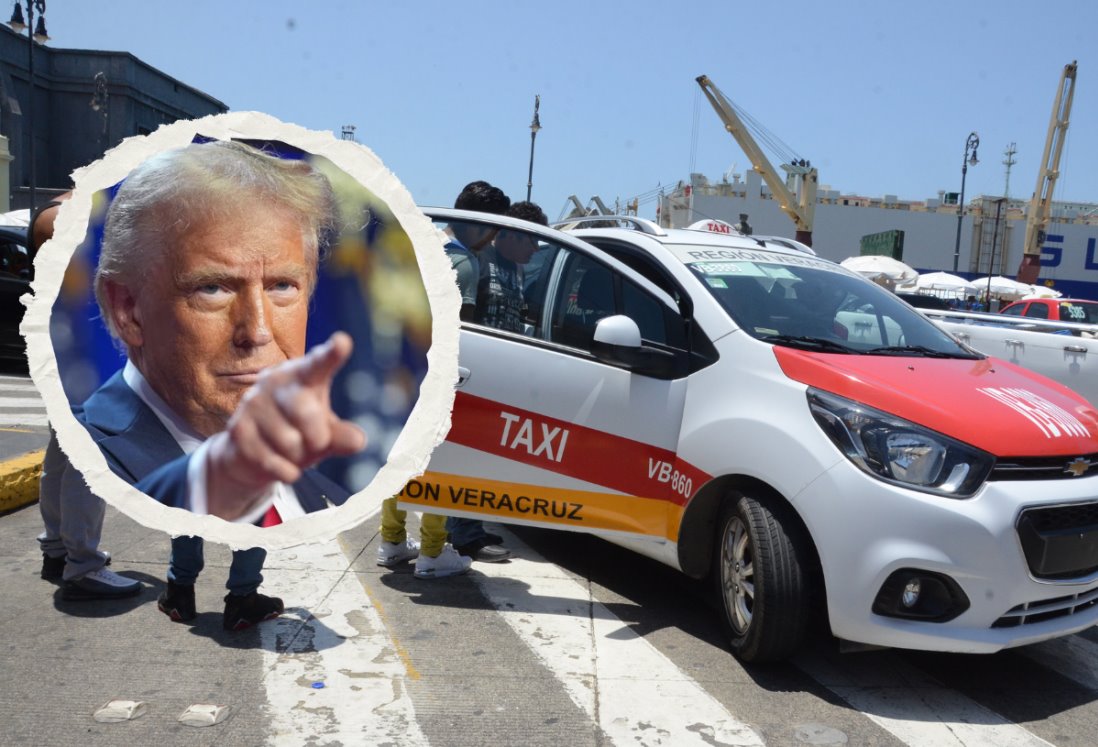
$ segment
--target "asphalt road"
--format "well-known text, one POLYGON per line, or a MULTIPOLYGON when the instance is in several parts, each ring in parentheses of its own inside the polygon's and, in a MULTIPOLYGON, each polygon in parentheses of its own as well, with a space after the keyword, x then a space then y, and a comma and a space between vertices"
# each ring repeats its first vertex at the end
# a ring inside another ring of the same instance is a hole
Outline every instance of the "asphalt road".
POLYGON ((109 509, 103 544, 115 556, 111 568, 148 585, 140 597, 114 602, 66 602, 56 586, 39 578, 38 507, 31 505, 0 517, 0 622, 6 634, 0 647, 0 669, 6 680, 0 707, 0 743, 17 745, 489 745, 995 745, 1093 745, 1098 723, 1098 631, 986 657, 887 651, 841 654, 832 640, 821 635, 790 663, 744 667, 727 652, 706 585, 589 536, 531 529, 501 530, 516 559, 499 565, 476 564, 468 576, 428 581, 413 578, 411 564, 391 570, 376 566, 376 518, 341 536, 338 541, 270 554, 264 589, 286 599, 287 615, 249 632, 225 633, 220 624, 228 551, 211 545, 198 587, 199 618, 191 625, 173 624, 154 606, 166 569, 168 538, 109 509), (132 720, 100 724, 93 715, 111 700, 143 703, 142 714, 132 720), (197 705, 201 714, 221 713, 223 721, 206 727, 181 724, 181 714, 197 705))

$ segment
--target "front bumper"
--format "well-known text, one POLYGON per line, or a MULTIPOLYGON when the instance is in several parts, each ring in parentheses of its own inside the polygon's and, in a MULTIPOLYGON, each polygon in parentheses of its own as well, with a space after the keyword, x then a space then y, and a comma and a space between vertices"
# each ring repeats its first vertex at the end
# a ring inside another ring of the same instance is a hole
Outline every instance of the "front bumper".
POLYGON ((837 638, 880 646, 969 653, 987 653, 1070 634, 1098 624, 1098 573, 1066 578, 1036 578, 1030 570, 1016 523, 1026 509, 1098 502, 1098 476, 1075 479, 987 483, 974 498, 962 500, 934 496, 900 488, 875 480, 844 460, 823 474, 792 500, 815 540, 824 573, 832 632, 837 638), (950 577, 961 588, 970 605, 952 620, 936 622, 903 619, 873 614, 873 602, 889 575, 901 569, 917 569, 950 577))

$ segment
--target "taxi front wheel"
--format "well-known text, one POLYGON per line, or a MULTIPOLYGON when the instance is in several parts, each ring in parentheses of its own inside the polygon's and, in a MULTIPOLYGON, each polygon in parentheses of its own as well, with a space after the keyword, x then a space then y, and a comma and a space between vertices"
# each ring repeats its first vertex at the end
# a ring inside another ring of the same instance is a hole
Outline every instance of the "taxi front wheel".
POLYGON ((782 659, 793 653, 804 639, 809 610, 809 595, 805 565, 802 561, 803 541, 799 542, 797 526, 787 507, 755 498, 743 493, 733 493, 724 503, 719 523, 718 550, 714 557, 714 575, 724 621, 729 629, 733 653, 742 660, 752 662, 782 659))

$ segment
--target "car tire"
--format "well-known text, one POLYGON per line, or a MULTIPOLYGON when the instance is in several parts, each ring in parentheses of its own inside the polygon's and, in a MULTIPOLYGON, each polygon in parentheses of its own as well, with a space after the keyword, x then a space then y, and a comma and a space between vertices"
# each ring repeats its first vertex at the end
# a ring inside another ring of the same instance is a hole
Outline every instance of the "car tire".
POLYGON ((785 659, 798 648, 805 636, 810 610, 810 597, 805 564, 802 560, 803 546, 796 523, 787 508, 743 494, 733 494, 724 503, 719 521, 713 575, 723 620, 729 635, 733 653, 746 663, 785 659))

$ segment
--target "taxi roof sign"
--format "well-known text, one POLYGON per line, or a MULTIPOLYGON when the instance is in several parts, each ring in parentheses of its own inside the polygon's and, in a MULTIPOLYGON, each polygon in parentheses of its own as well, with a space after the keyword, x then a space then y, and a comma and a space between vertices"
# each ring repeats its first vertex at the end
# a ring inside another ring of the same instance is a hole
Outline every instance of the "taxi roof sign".
POLYGON ((698 230, 716 233, 735 235, 743 235, 733 225, 725 221, 717 219, 702 219, 686 227, 690 230, 698 230))

